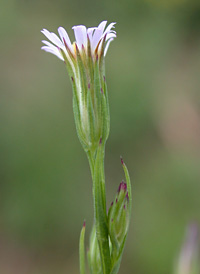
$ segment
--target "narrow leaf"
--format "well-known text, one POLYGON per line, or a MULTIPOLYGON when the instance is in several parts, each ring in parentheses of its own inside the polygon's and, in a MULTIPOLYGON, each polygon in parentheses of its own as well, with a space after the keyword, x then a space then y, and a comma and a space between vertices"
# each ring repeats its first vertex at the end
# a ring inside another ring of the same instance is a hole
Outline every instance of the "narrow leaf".
POLYGON ((85 236, 85 220, 81 231, 79 245, 79 254, 80 258, 79 256, 80 262, 80 274, 84 274, 86 273, 85 270, 85 248, 84 244, 85 236))

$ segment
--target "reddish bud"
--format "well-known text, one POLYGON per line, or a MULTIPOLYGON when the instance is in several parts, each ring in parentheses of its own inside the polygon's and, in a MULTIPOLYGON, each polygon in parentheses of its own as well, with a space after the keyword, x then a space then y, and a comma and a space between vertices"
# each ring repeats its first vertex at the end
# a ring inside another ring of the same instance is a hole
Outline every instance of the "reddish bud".
POLYGON ((126 183, 122 181, 119 186, 118 191, 118 193, 123 190, 126 192, 127 188, 127 184, 126 183))

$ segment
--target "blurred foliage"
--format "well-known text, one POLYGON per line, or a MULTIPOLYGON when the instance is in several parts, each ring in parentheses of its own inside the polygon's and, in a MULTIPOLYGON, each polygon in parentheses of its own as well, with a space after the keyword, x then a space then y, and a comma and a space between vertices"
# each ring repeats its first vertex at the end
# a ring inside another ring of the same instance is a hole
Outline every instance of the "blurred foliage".
POLYGON ((0 273, 16 273, 25 274, 78 273, 78 239, 83 220, 86 219, 86 242, 93 222, 92 193, 92 185, 87 161, 76 135, 72 109, 72 91, 65 67, 57 58, 40 50, 43 37, 39 30, 46 28, 55 32, 59 26, 65 27, 73 40, 72 25, 96 26, 101 20, 117 21, 116 29, 118 37, 111 45, 106 59, 107 79, 110 98, 111 124, 111 131, 106 150, 106 172, 108 204, 123 177, 119 157, 121 153, 131 173, 133 188, 133 216, 120 273, 130 273, 145 274, 150 273, 167 274, 172 272, 174 261, 180 246, 186 225, 192 220, 200 221, 199 209, 200 179, 200 79, 199 75, 200 63, 200 2, 193 0, 138 0, 112 1, 70 0, 46 1, 2 0, 0 6, 1 69, 0 134, 1 163, 0 168, 0 273))

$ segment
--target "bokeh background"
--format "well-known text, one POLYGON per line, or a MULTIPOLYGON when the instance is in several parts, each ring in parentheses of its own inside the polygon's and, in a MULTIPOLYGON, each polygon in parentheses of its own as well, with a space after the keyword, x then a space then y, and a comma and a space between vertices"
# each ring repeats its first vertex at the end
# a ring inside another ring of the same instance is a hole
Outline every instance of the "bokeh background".
POLYGON ((93 224, 92 185, 87 160, 76 135, 72 109, 72 90, 65 67, 56 57, 40 50, 43 35, 39 32, 43 27, 55 32, 59 26, 66 27, 73 41, 72 25, 81 24, 88 26, 96 26, 103 20, 116 21, 117 38, 110 46, 106 59, 107 80, 109 92, 111 119, 111 130, 106 149, 106 175, 108 204, 112 201, 119 183, 124 177, 120 162, 120 154, 128 166, 132 180, 133 194, 133 209, 132 220, 120 272, 128 274, 166 274, 173 273, 174 263, 181 247, 187 223, 200 221, 200 2, 193 0, 126 0, 122 1, 60 0, 55 1, 23 0, 0 0, 0 39, 1 43, 0 62, 0 83, 1 87, 0 114, 0 274, 50 274, 79 273, 78 252, 79 235, 84 219, 86 219, 86 244, 93 224))

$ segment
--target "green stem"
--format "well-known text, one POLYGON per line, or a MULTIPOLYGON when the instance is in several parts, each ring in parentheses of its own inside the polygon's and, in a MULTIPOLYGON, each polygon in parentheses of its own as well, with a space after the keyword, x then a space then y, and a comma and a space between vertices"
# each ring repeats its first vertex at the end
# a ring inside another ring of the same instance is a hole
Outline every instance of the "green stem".
POLYGON ((87 153, 90 165, 93 181, 93 194, 94 202, 95 222, 96 234, 98 242, 101 258, 103 274, 110 274, 111 268, 111 262, 109 244, 108 231, 108 227, 106 209, 106 200, 104 172, 104 152, 105 146, 101 143, 98 148, 96 153, 92 154, 93 153, 87 153))
POLYGON ((92 177, 92 181, 94 181, 94 157, 92 152, 90 151, 85 152, 87 153, 87 155, 89 163, 91 173, 92 177))

